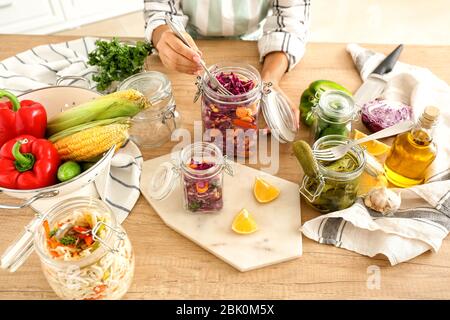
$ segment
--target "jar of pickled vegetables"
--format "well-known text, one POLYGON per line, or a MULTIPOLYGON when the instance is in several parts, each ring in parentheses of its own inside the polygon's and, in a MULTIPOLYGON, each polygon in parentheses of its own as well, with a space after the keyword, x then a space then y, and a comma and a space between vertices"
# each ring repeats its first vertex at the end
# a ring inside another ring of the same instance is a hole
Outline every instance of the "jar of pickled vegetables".
POLYGON ((197 142, 184 147, 179 153, 176 160, 172 162, 163 162, 151 177, 149 193, 153 199, 162 200, 168 197, 170 193, 174 190, 179 176, 182 190, 182 199, 184 208, 188 211, 193 212, 216 212, 221 210, 224 202, 223 172, 233 176, 233 171, 230 165, 221 151, 215 144, 204 142, 197 142))
MULTIPOLYGON (((318 161, 318 174, 313 177, 305 175, 303 179, 299 190, 309 205, 320 212, 325 213, 344 209, 350 207, 356 201, 360 177, 364 169, 366 161, 365 157, 364 150, 360 145, 355 146, 340 159, 333 161, 318 161)), ((314 143, 313 150, 320 150, 346 144, 352 140, 340 135, 329 135, 321 138, 314 143)))
POLYGON ((292 141, 295 137, 296 132, 295 119, 289 104, 284 96, 269 88, 271 84, 262 82, 259 72, 253 67, 247 64, 236 63, 218 64, 209 67, 210 74, 215 77, 231 95, 223 95, 210 85, 210 79, 207 73, 197 79, 198 92, 194 101, 201 95, 201 114, 205 141, 214 142, 228 157, 249 157, 256 154, 259 123, 259 113, 261 107, 267 124, 274 136, 282 143, 292 141))
POLYGON ((119 86, 118 90, 134 89, 139 91, 146 96, 151 103, 151 107, 139 113, 132 118, 132 125, 130 131, 131 139, 141 147, 146 148, 155 148, 169 141, 172 133, 181 123, 181 117, 179 113, 176 109, 176 104, 173 95, 171 82, 164 74, 156 71, 148 71, 133 75, 123 81, 119 86))
POLYGON ((351 131, 351 123, 356 117, 358 113, 354 102, 351 96, 341 91, 333 90, 329 90, 322 94, 317 105, 312 109, 315 115, 312 129, 314 141, 322 137, 330 135, 339 135, 348 137, 351 131))
POLYGON ((132 246, 125 231, 117 222, 114 214, 108 206, 99 199, 88 197, 78 197, 63 201, 50 209, 42 220, 34 235, 34 247, 41 261, 42 269, 48 282, 57 295, 63 299, 89 300, 106 299, 120 299, 127 291, 133 279, 135 260, 132 246))

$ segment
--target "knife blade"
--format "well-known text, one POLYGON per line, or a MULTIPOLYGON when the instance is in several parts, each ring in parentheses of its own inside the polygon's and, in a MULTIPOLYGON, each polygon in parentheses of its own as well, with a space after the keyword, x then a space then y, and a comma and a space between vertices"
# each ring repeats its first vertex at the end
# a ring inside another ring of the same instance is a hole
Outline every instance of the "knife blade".
POLYGON ((354 96, 354 100, 357 105, 361 107, 365 103, 374 99, 382 95, 387 83, 382 76, 385 74, 390 72, 394 67, 403 49, 403 45, 401 44, 394 49, 372 72, 355 93, 354 96))

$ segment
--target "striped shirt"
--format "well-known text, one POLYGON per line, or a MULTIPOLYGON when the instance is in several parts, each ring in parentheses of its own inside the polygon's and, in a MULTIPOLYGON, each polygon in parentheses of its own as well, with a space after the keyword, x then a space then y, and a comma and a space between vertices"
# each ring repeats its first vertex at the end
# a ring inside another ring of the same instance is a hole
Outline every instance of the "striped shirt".
POLYGON ((146 39, 151 42, 153 30, 159 26, 165 24, 165 15, 169 14, 175 22, 182 26, 195 38, 223 37, 238 38, 245 40, 258 40, 258 46, 261 62, 268 53, 278 51, 286 53, 289 64, 289 70, 295 66, 304 54, 309 22, 309 16, 310 0, 144 0, 145 34, 146 39))

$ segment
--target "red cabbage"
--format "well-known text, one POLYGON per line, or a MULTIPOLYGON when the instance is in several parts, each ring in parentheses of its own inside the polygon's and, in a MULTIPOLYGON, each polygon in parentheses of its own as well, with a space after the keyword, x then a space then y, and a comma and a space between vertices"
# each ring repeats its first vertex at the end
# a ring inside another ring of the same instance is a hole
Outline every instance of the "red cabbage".
POLYGON ((364 104, 362 108, 361 118, 366 127, 372 132, 376 132, 381 130, 392 126, 399 122, 406 120, 410 120, 413 118, 413 114, 412 107, 404 104, 400 102, 388 100, 380 99, 375 99, 364 104))
POLYGON ((253 80, 246 80, 248 81, 243 80, 237 76, 237 75, 232 72, 231 73, 227 73, 221 72, 220 74, 216 75, 216 78, 220 83, 222 85, 231 93, 234 95, 238 95, 246 93, 252 90, 255 86, 255 84, 253 80))

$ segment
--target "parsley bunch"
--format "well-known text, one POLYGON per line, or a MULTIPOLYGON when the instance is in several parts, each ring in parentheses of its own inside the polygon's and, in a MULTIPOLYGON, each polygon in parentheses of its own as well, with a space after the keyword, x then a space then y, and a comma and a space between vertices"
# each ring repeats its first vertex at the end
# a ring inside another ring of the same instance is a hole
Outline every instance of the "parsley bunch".
POLYGON ((89 53, 88 65, 98 66, 98 73, 91 78, 97 82, 97 90, 102 91, 106 90, 111 84, 114 81, 121 81, 130 76, 141 71, 143 65, 146 58, 150 53, 152 48, 150 44, 142 41, 137 41, 135 45, 129 45, 119 42, 118 38, 114 38, 110 41, 96 40, 96 49, 89 53))

